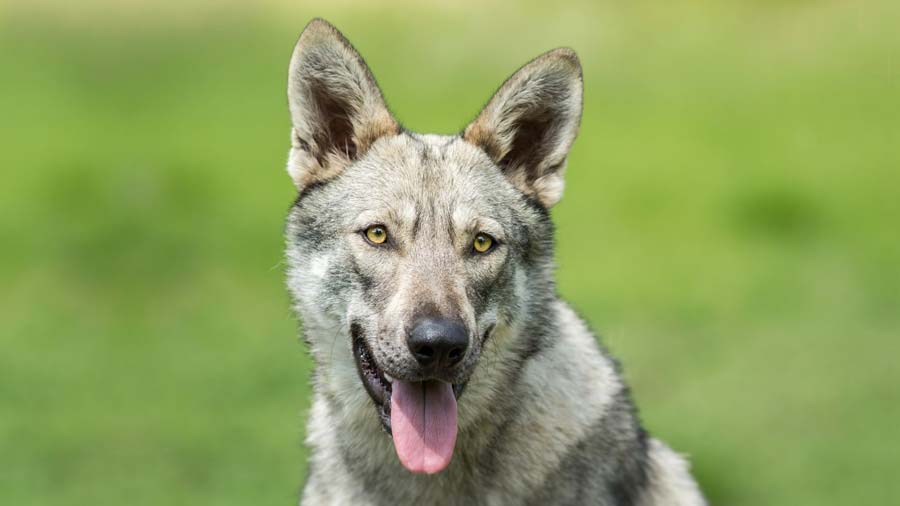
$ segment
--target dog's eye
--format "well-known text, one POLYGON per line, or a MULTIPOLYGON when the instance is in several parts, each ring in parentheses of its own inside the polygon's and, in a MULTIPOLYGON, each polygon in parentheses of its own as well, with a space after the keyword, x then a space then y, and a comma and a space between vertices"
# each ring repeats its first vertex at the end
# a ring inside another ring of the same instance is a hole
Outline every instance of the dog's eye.
POLYGON ((478 233, 473 242, 473 249, 478 253, 486 253, 492 249, 494 245, 494 240, 491 236, 484 233, 478 233))
POLYGON ((388 235, 385 227, 381 225, 374 225, 367 228, 364 232, 366 239, 371 243, 375 245, 379 245, 385 243, 388 237, 388 235))

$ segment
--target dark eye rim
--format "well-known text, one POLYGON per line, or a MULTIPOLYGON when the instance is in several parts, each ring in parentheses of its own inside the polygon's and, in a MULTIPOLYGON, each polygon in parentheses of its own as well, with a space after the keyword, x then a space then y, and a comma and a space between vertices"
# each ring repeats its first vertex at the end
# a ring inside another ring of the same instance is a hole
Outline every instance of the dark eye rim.
POLYGON ((378 248, 389 247, 392 243, 392 237, 389 231, 387 226, 381 223, 372 223, 360 229, 358 232, 366 242, 368 244, 373 247, 380 247, 378 248), (376 243, 370 240, 367 233, 371 228, 379 228, 383 229, 387 237, 385 241, 381 243, 376 243))
POLYGON ((489 254, 493 252, 498 246, 500 242, 497 238, 490 234, 485 232, 477 232, 472 241, 471 251, 473 255, 481 256, 489 254), (491 246, 486 250, 482 252, 475 249, 474 244, 475 239, 479 236, 484 236, 491 240, 491 246))

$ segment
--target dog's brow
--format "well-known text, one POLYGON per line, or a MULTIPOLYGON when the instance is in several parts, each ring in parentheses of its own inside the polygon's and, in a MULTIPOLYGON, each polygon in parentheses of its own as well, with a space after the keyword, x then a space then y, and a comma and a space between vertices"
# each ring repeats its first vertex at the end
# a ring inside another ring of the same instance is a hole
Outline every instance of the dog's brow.
POLYGON ((459 206, 452 212, 451 219, 452 225, 455 230, 462 231, 472 231, 477 228, 478 220, 477 215, 469 208, 465 206, 459 206))
POLYGON ((465 233, 486 232, 499 239, 504 239, 504 231, 501 225, 493 219, 481 216, 470 208, 463 206, 459 206, 453 212, 451 218, 452 225, 454 230, 460 233, 465 233))
POLYGON ((391 217, 397 224, 405 229, 409 228, 414 229, 419 218, 416 206, 412 203, 408 202, 404 202, 390 209, 390 213, 391 217))

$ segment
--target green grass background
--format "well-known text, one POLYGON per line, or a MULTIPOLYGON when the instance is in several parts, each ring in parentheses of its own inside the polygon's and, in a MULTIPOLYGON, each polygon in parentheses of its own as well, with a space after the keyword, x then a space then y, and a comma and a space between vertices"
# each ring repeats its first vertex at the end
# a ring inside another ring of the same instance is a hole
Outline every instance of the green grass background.
POLYGON ((456 132, 474 116, 496 86, 524 61, 549 48, 568 44, 579 52, 586 70, 583 128, 570 156, 566 196, 553 213, 558 229, 559 291, 581 311, 623 362, 647 427, 690 457, 702 487, 715 505, 889 504, 899 498, 900 412, 900 235, 898 231, 900 176, 900 4, 890 0, 841 1, 513 2, 376 3, 360 1, 20 2, 0 3, 0 505, 267 505, 294 504, 305 469, 303 439, 311 365, 300 344, 282 278, 282 220, 294 194, 284 168, 290 135, 285 95, 286 67, 297 33, 313 15, 326 17, 344 31, 367 58, 400 121, 416 131, 456 132))

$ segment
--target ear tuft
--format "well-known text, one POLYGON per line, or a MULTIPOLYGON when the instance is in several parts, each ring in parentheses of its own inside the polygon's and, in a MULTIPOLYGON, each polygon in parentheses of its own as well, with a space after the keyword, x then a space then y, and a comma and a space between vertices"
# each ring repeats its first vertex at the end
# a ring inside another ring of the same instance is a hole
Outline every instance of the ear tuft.
POLYGON ((292 122, 292 147, 288 170, 297 187, 301 189, 309 184, 333 178, 348 165, 363 155, 373 142, 382 136, 399 133, 400 126, 388 110, 380 90, 366 63, 345 37, 334 26, 317 17, 307 25, 296 44, 289 67, 288 96, 292 122))
POLYGON ((561 198, 566 157, 577 134, 582 108, 582 70, 576 53, 568 48, 559 48, 539 56, 514 73, 497 91, 479 115, 463 132, 464 139, 482 148, 517 188, 549 209, 561 198))

